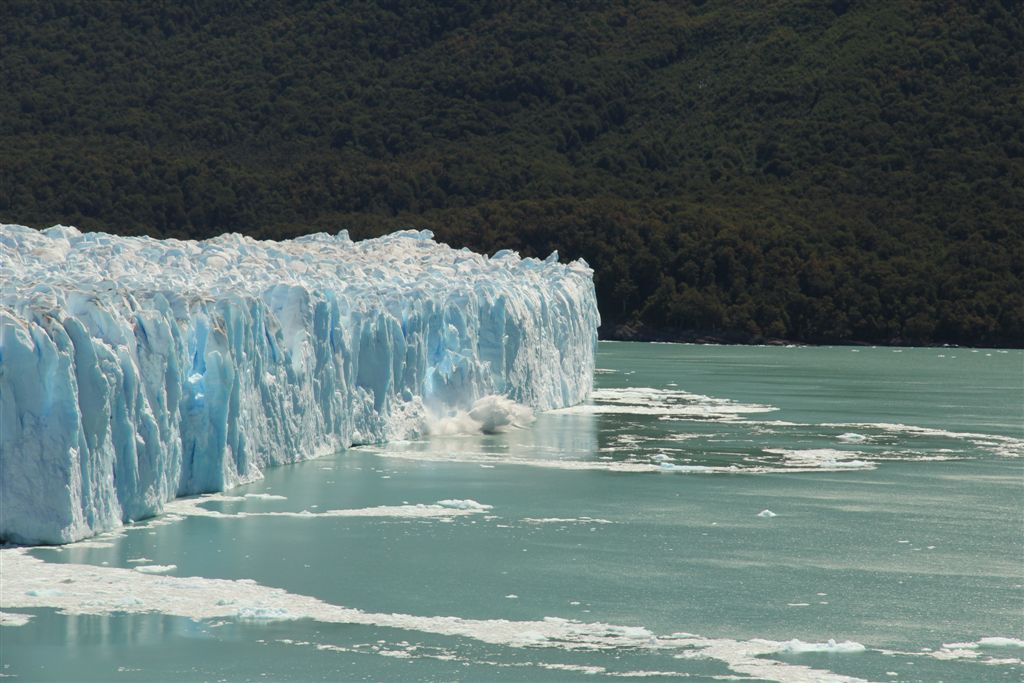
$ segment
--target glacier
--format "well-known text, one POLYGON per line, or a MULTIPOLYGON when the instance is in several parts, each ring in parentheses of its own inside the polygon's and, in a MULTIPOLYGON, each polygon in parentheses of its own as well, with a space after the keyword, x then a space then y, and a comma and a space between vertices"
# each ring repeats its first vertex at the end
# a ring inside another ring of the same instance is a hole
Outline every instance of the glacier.
POLYGON ((345 231, 273 243, 229 233, 206 241, 161 240, 84 232, 62 225, 39 231, 19 225, 1 225, 0 234, 0 540, 17 543, 66 544, 161 512, 165 503, 179 496, 220 491, 261 478, 263 469, 356 446, 427 434, 430 422, 468 413, 490 428, 517 421, 515 410, 547 410, 581 403, 591 391, 599 320, 591 270, 584 260, 561 264, 556 253, 541 261, 504 250, 489 257, 435 242, 431 232, 406 230, 372 240, 352 241, 345 231), (509 418, 493 415, 503 405, 511 406, 509 418))

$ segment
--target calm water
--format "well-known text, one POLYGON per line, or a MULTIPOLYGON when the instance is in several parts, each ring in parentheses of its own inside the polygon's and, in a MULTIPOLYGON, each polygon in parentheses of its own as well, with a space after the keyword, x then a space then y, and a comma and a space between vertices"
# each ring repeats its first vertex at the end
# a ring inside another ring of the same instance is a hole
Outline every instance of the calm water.
POLYGON ((540 415, 530 428, 493 436, 455 436, 364 448, 268 472, 264 480, 203 502, 185 502, 171 516, 65 549, 3 550, 2 604, 6 612, 31 616, 25 624, 0 627, 2 673, 25 680, 558 680, 675 675, 697 680, 1018 681, 1024 655, 1024 353, 1014 350, 724 347, 601 343, 594 401, 587 405, 540 415))

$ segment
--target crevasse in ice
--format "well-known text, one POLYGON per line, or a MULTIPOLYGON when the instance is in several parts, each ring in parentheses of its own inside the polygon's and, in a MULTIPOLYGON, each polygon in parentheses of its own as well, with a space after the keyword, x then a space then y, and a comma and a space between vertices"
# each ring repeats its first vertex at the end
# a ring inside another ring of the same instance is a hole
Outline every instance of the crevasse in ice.
POLYGON ((407 437, 422 432, 427 419, 468 410, 484 396, 501 396, 542 411, 581 402, 591 390, 598 318, 591 270, 585 262, 559 263, 556 254, 541 262, 506 250, 489 257, 434 242, 430 231, 408 231, 354 243, 346 233, 313 235, 285 242, 258 241, 235 234, 200 242, 114 236, 59 226, 42 231, 4 224, 0 233, 0 539, 16 542, 63 544, 161 512, 163 503, 178 496, 221 490, 261 477, 262 469, 358 444, 407 437))

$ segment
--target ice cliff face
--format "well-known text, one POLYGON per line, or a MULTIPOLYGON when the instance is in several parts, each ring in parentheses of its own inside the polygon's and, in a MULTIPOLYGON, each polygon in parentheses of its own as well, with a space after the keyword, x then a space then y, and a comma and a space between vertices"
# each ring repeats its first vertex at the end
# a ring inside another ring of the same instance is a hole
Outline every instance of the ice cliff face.
POLYGON ((506 251, 488 257, 433 242, 430 232, 403 232, 363 242, 320 234, 280 243, 227 235, 203 242, 118 237, 59 226, 41 232, 6 224, 0 230, 0 539, 16 542, 60 544, 161 512, 163 503, 178 496, 221 490, 260 477, 262 469, 358 444, 421 433, 427 419, 469 409, 480 398, 497 394, 542 411, 581 402, 591 390, 598 316, 590 268, 583 262, 560 264, 554 254, 543 262, 506 251))

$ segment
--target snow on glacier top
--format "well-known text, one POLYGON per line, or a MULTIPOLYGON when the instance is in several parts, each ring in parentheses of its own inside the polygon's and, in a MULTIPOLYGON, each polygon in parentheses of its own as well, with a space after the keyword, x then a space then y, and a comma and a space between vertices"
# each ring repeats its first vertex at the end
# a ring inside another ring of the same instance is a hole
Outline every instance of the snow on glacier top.
POLYGON ((3 280, 24 296, 38 285, 64 289, 109 292, 117 290, 173 290, 183 293, 219 295, 262 292, 267 283, 297 285, 313 290, 345 291, 352 288, 399 294, 406 289, 428 289, 438 293, 468 282, 489 288, 505 280, 523 282, 571 270, 589 277, 593 272, 583 259, 566 264, 558 263, 556 251, 549 259, 522 258, 515 252, 503 249, 490 258, 466 249, 455 249, 434 241, 431 230, 404 230, 380 238, 353 242, 345 229, 334 236, 322 232, 283 242, 257 240, 234 232, 203 241, 159 240, 147 237, 123 237, 100 233, 84 233, 73 227, 59 225, 40 231, 16 225, 0 225, 0 250, 3 280))

